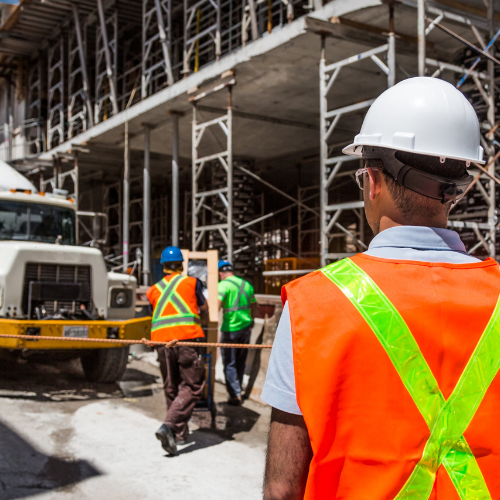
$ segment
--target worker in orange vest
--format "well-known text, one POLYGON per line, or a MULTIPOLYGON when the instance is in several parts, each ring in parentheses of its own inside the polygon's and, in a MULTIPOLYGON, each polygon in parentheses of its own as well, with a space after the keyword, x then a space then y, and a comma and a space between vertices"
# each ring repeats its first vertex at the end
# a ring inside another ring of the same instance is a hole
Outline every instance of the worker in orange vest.
POLYGON ((497 419, 500 414, 500 273, 498 264, 491 257, 483 261, 468 255, 457 233, 447 229, 450 208, 463 197, 472 180, 466 167, 484 163, 477 116, 468 100, 456 88, 443 80, 422 77, 405 80, 383 93, 368 110, 360 133, 344 153, 365 159, 364 167, 355 174, 363 193, 367 220, 375 236, 366 252, 336 262, 284 286, 282 296, 284 308, 273 347, 262 398, 273 406, 265 478, 265 500, 306 499, 382 500, 391 499, 474 500, 500 498, 500 430, 497 419))
POLYGON ((164 382, 164 389, 167 405, 167 415, 165 421, 157 431, 156 436, 169 456, 177 454, 177 444, 184 444, 189 434, 188 423, 194 408, 202 394, 204 386, 204 365, 199 349, 182 345, 183 341, 193 341, 204 340, 204 334, 200 324, 200 312, 208 309, 201 282, 194 277, 182 276, 183 266, 182 250, 172 245, 163 251, 160 259, 165 277, 147 291, 147 296, 153 308, 151 335, 152 341, 164 341, 179 340, 178 344, 172 348, 159 347, 157 351, 160 368, 164 382))

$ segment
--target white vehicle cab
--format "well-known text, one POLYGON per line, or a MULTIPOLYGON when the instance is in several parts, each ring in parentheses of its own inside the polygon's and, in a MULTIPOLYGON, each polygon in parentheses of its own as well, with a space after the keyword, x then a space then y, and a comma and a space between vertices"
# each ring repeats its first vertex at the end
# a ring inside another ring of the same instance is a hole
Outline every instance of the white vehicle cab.
POLYGON ((6 163, 0 161, 0 334, 33 336, 33 340, 0 337, 0 348, 15 349, 26 354, 35 351, 61 349, 71 350, 71 354, 81 357, 84 372, 89 381, 108 382, 119 380, 125 369, 128 356, 128 347, 114 344, 44 340, 43 336, 128 339, 138 339, 149 336, 149 318, 134 319, 136 280, 131 275, 107 272, 102 252, 95 248, 76 246, 76 211, 74 202, 63 195, 38 192, 30 182, 6 163))

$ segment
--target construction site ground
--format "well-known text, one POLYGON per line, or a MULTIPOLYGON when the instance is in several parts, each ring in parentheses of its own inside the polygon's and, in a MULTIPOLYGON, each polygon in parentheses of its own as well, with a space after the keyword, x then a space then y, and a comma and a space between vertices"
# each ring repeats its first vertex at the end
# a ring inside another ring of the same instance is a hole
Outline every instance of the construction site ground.
POLYGON ((94 384, 84 380, 78 360, 43 363, 36 359, 20 360, 0 350, 0 500, 9 500, 34 497, 41 500, 78 499, 138 499, 142 500, 168 498, 179 500, 201 497, 205 499, 222 499, 237 496, 239 500, 260 498, 270 408, 248 400, 241 408, 226 405, 227 396, 223 384, 215 383, 215 397, 218 412, 214 426, 208 412, 196 412, 190 423, 190 440, 180 447, 178 457, 168 457, 161 447, 154 434, 165 416, 165 403, 154 353, 138 353, 132 357, 122 381, 117 384, 94 384))

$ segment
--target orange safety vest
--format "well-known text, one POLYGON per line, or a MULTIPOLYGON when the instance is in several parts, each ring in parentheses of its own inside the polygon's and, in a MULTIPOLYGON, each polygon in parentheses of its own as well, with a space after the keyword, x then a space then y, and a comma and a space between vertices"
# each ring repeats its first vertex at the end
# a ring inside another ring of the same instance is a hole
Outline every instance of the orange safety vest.
POLYGON ((153 312, 151 336, 151 340, 156 341, 186 340, 204 337, 203 329, 200 325, 199 310, 196 295, 196 278, 174 274, 170 274, 147 291, 147 296, 153 307, 153 312))
MULTIPOLYGON (((307 426, 313 452, 304 499, 382 500, 398 498, 420 460, 431 434, 428 426, 378 338, 354 304, 324 272, 317 271, 284 286, 282 293, 283 302, 288 299, 290 313, 297 400, 307 426)), ((382 291, 407 325, 438 384, 443 396, 447 401, 454 390, 497 306, 500 289, 500 272, 498 264, 492 259, 472 264, 447 264, 389 260, 359 254, 351 259, 382 291)), ((463 434, 474 456, 492 499, 500 499, 500 376, 495 376, 463 434)), ((459 495, 444 466, 439 465, 428 499, 459 500, 459 495)), ((473 499, 489 497, 472 493, 462 498, 473 499)))

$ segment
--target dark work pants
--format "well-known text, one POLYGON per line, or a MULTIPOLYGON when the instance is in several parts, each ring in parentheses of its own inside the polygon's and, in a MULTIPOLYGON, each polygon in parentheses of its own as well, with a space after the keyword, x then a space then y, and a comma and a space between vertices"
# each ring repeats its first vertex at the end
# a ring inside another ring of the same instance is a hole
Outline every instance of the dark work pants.
MULTIPOLYGON (((227 390, 231 398, 240 397, 242 392, 242 385, 248 349, 228 348, 221 348, 227 390)), ((221 343, 230 343, 249 344, 251 331, 249 326, 248 328, 233 332, 222 332, 221 338, 221 343)))
POLYGON ((167 415, 164 423, 171 428, 178 440, 186 439, 188 435, 188 423, 196 403, 200 400, 204 387, 204 378, 205 372, 203 359, 199 357, 198 349, 191 347, 185 347, 180 343, 175 347, 167 349, 163 347, 158 347, 158 358, 164 383, 164 390, 167 406, 167 415))

